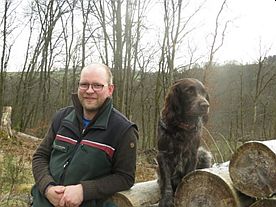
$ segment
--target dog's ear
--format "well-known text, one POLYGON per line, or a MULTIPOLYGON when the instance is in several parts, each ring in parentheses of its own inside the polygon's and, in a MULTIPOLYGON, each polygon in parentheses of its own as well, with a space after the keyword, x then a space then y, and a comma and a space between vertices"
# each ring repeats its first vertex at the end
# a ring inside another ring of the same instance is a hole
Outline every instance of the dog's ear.
POLYGON ((169 90, 169 91, 165 99, 165 102, 164 107, 162 111, 162 115, 167 121, 168 122, 172 124, 172 123, 176 122, 175 118, 180 116, 179 115, 181 114, 181 110, 180 105, 181 107, 180 100, 180 94, 179 89, 177 85, 173 85, 169 90))
MULTIPOLYGON (((207 114, 203 116, 203 124, 207 124, 208 120, 208 114, 207 114)), ((206 99, 209 103, 210 104, 209 94, 207 93, 206 95, 206 99)))
POLYGON ((210 103, 209 94, 207 92, 206 96, 206 100, 210 103))

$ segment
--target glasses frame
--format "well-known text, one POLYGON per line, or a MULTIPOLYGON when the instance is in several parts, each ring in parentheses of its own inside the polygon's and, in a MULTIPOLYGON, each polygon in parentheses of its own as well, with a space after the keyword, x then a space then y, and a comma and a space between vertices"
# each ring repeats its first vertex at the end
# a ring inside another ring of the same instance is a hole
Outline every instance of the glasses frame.
POLYGON ((93 90, 93 91, 97 92, 101 92, 105 86, 109 86, 107 85, 96 83, 91 83, 93 84, 87 83, 84 82, 84 83, 79 82, 78 84, 78 88, 81 90, 86 91, 90 88, 91 85, 91 87, 93 90))

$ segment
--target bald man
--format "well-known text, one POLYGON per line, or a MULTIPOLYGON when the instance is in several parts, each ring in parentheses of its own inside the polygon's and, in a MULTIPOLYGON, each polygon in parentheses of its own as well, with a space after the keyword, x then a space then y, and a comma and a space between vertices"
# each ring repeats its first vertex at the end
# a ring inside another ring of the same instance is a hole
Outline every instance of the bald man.
POLYGON ((33 155, 32 166, 35 183, 32 189, 33 201, 33 207, 48 207, 52 206, 63 207, 85 207, 91 206, 96 207, 115 206, 114 204, 108 203, 107 198, 116 192, 129 189, 135 183, 136 150, 136 146, 138 138, 138 133, 137 126, 126 118, 126 117, 114 108, 112 104, 112 96, 114 89, 112 74, 108 66, 101 64, 92 64, 83 68, 80 75, 77 94, 72 95, 73 106, 69 106, 61 109, 56 113, 45 137, 33 155))

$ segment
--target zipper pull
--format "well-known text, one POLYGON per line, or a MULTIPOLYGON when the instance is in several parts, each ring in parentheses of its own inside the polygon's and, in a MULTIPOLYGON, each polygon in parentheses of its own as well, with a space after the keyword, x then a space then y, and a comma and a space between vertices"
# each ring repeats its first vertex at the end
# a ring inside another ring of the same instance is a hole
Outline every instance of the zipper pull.
POLYGON ((67 160, 65 164, 62 166, 65 168, 68 166, 69 162, 69 160, 67 160))

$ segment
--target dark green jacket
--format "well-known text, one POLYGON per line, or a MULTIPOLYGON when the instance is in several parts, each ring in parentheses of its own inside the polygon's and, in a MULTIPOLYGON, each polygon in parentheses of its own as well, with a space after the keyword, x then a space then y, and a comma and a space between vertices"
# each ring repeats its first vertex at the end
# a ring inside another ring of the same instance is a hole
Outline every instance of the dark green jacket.
POLYGON ((32 191, 34 202, 34 207, 52 206, 44 196, 45 190, 49 184, 56 185, 72 185, 81 183, 84 191, 84 203, 80 206, 91 206, 97 202, 97 206, 102 206, 102 201, 114 193, 120 191, 128 189, 134 184, 136 157, 136 142, 138 138, 137 128, 133 123, 128 120, 119 112, 113 108, 111 99, 107 99, 104 105, 96 115, 91 124, 85 129, 82 128, 82 108, 75 94, 73 98, 74 107, 67 107, 57 112, 50 128, 46 136, 36 151, 33 157, 33 172, 36 183, 32 191))

